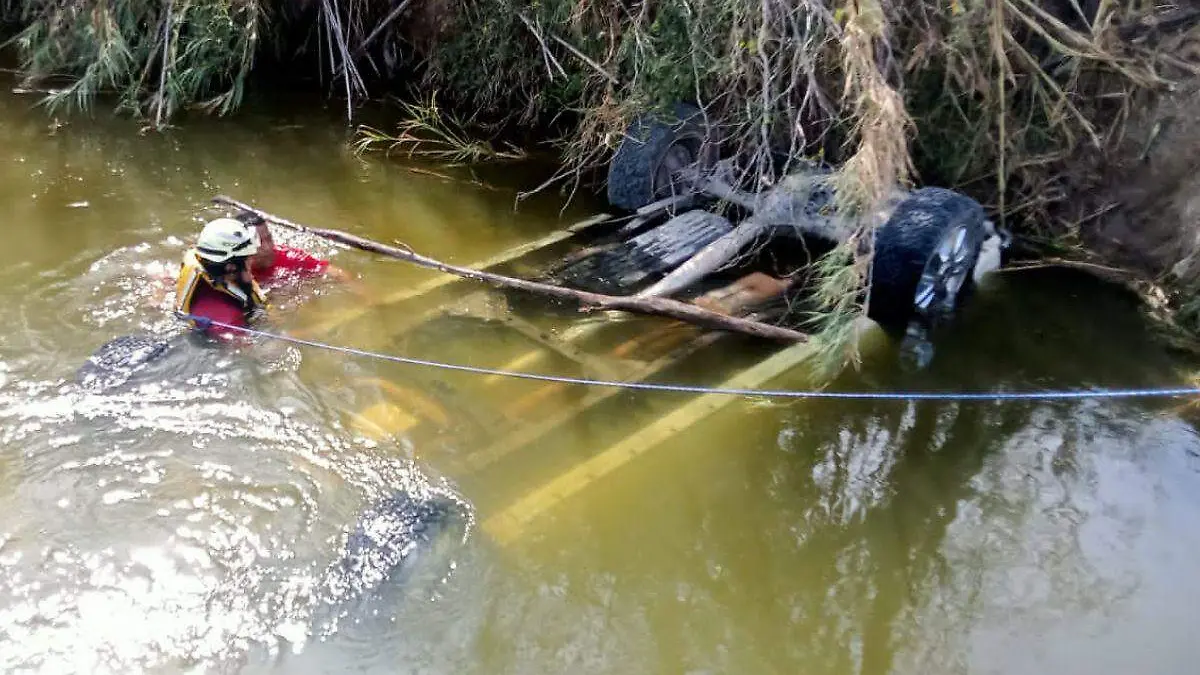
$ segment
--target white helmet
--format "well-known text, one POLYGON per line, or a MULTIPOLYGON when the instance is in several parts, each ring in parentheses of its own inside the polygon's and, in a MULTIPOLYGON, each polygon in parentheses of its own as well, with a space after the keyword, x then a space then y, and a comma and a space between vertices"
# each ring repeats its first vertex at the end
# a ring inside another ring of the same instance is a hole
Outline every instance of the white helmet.
POLYGON ((236 257, 248 257, 258 252, 260 241, 256 229, 248 227, 241 222, 231 218, 218 218, 207 223, 199 235, 196 246, 197 257, 216 263, 221 263, 236 257))

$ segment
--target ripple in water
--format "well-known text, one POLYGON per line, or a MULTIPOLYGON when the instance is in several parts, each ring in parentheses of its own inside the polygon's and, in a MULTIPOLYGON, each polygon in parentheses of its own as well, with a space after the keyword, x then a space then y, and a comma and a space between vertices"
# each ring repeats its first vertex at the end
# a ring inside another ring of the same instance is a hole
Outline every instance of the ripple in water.
MULTIPOLYGON (((0 620, 8 635, 0 644, 0 670, 131 672, 142 669, 238 667, 256 649, 271 654, 302 649, 316 630, 332 631, 338 623, 313 627, 322 607, 337 605, 336 617, 353 616, 352 593, 371 589, 351 588, 329 595, 330 569, 343 569, 347 535, 367 507, 400 489, 424 499, 434 496, 463 505, 445 486, 433 484, 408 461, 336 433, 305 404, 308 396, 291 369, 251 368, 248 357, 194 349, 168 368, 187 375, 100 394, 57 382, 12 381, 0 389, 0 437, 5 488, 0 509, 0 620), (289 404, 284 410, 255 393, 258 388, 287 391, 289 404), (264 388, 263 377, 279 378, 264 388)), ((465 529, 455 548, 428 561, 446 575, 466 538, 465 529)), ((383 557, 374 562, 397 563, 382 547, 383 557)))
POLYGON ((0 389, 0 442, 21 450, 14 489, 5 491, 0 519, 0 625, 11 626, 13 640, 0 645, 0 669, 93 672, 196 669, 203 671, 343 672, 350 668, 393 673, 395 662, 433 672, 465 672, 478 664, 453 662, 470 645, 495 632, 480 625, 498 619, 504 633, 518 634, 529 624, 540 628, 516 645, 524 660, 548 651, 594 670, 627 651, 650 650, 645 623, 636 620, 614 633, 606 610, 585 610, 561 622, 561 599, 528 598, 521 583, 480 583, 487 567, 469 558, 470 513, 445 486, 432 484, 394 449, 356 443, 329 417, 330 392, 311 392, 299 376, 299 352, 267 344, 236 353, 184 344, 137 375, 139 384, 102 394, 77 390, 54 379, 78 361, 56 336, 65 332, 111 337, 129 332, 174 333, 179 325, 160 311, 169 306, 170 289, 147 281, 173 268, 182 242, 125 248, 87 262, 84 274, 73 278, 70 266, 55 275, 60 279, 34 292, 30 302, 49 305, 64 298, 88 298, 89 310, 75 315, 32 314, 30 348, 38 369, 19 366, 20 386, 0 389), (399 488, 427 499, 431 493, 466 511, 467 524, 460 537, 455 523, 407 568, 410 550, 386 545, 388 534, 409 525, 384 513, 362 520, 362 515, 399 488), (500 604, 480 603, 479 589, 500 587, 500 604), (382 572, 398 565, 401 584, 383 583, 382 572), (356 543, 383 534, 356 555, 356 543), (457 584, 443 583, 450 570, 457 584))

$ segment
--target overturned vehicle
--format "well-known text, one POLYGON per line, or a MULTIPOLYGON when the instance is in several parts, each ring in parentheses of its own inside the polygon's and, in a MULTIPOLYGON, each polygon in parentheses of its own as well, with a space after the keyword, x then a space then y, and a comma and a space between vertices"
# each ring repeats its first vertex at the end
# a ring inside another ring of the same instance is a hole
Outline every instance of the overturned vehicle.
MULTIPOLYGON (((718 143, 700 108, 676 103, 670 116, 645 114, 632 122, 608 168, 607 195, 610 205, 631 213, 631 219, 619 231, 618 240, 588 250, 589 255, 570 261, 555 276, 563 284, 611 294, 688 299, 702 292, 713 278, 752 267, 772 266, 781 294, 795 285, 819 254, 847 241, 856 231, 856 221, 836 211, 831 167, 809 162, 756 191, 746 189, 736 167, 737 157, 720 159, 718 143)), ((929 333, 953 315, 985 275, 999 268, 1011 237, 988 219, 981 205, 967 196, 943 188, 928 187, 891 194, 871 241, 871 268, 862 299, 869 317, 893 334, 905 334, 920 363, 929 360, 929 333)))

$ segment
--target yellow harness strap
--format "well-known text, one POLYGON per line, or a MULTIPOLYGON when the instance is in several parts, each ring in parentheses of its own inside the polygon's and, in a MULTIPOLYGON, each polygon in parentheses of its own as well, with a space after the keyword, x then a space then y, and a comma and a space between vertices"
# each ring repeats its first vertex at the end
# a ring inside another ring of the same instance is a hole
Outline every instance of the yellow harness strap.
POLYGON ((231 287, 222 282, 214 281, 201 264, 194 249, 188 251, 183 258, 177 280, 176 289, 175 310, 184 313, 190 313, 198 289, 203 284, 216 291, 234 298, 246 309, 247 314, 258 308, 266 306, 266 296, 256 281, 252 281, 249 298, 242 287, 235 286, 231 287))

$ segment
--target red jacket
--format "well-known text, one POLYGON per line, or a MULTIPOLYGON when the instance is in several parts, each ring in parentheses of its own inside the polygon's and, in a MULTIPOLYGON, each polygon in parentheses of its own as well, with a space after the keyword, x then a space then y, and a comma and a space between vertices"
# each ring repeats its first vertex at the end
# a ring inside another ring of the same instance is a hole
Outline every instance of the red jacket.
POLYGON ((318 258, 298 248, 276 245, 273 264, 265 270, 255 269, 255 275, 261 284, 274 286, 288 280, 314 277, 323 274, 329 267, 329 261, 318 258))

